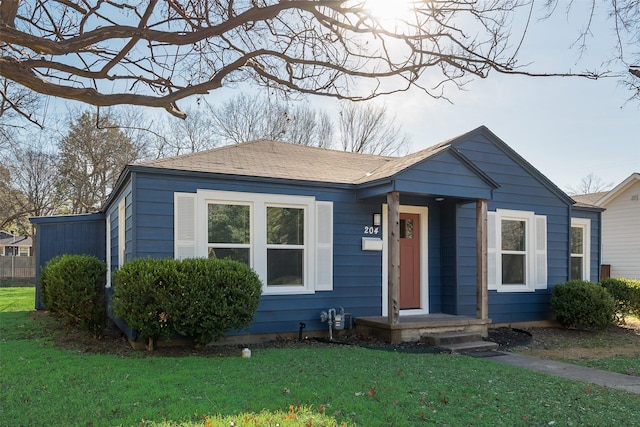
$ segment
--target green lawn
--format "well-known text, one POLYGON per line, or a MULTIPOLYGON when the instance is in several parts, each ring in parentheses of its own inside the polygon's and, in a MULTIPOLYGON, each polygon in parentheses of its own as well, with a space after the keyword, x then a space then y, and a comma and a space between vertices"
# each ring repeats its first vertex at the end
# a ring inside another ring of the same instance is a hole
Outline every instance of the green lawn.
POLYGON ((0 312, 19 311, 27 311, 35 309, 35 287, 7 287, 5 288, 0 288, 0 312))
POLYGON ((53 345, 50 324, 57 319, 28 312, 0 312, 0 406, 2 410, 2 425, 134 426, 166 422, 202 422, 207 415, 238 415, 246 412, 285 411, 301 406, 320 411, 342 423, 360 426, 424 426, 605 425, 632 425, 637 422, 640 396, 604 388, 547 376, 535 372, 499 364, 490 360, 448 355, 400 353, 349 346, 318 348, 255 349, 251 358, 160 357, 141 352, 132 357, 92 354, 58 348, 53 345))

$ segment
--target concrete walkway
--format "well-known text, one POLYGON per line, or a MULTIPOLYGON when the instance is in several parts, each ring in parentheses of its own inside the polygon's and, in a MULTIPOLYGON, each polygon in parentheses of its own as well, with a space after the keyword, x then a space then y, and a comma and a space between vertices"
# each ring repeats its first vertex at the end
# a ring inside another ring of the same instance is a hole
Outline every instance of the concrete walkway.
POLYGON ((488 360, 538 371, 544 373, 568 379, 586 382, 633 393, 640 394, 640 377, 625 375, 613 372, 590 368, 577 365, 506 352, 493 352, 501 354, 489 357, 488 360))

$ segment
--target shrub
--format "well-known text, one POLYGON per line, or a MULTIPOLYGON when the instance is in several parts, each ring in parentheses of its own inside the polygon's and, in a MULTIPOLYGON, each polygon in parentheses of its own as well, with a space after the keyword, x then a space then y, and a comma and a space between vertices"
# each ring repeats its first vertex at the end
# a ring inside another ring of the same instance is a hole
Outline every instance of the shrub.
POLYGON ((602 328, 613 322, 615 310, 614 300, 607 290, 600 286, 590 282, 579 280, 573 280, 556 285, 553 289, 551 299, 551 306, 560 324, 565 327, 573 327, 602 328))
POLYGON ((95 337, 99 337, 105 329, 107 319, 104 288, 105 284, 106 264, 102 261, 95 257, 86 255, 63 255, 54 258, 47 263, 41 273, 40 281, 43 287, 44 300, 46 308, 54 313, 58 314, 92 333, 95 337))
POLYGON ((640 318, 640 280, 636 280, 620 278, 611 278, 603 280, 600 285, 606 289, 611 294, 615 301, 615 306, 617 321, 624 322, 626 317, 633 316, 640 318))
POLYGON ((226 259, 187 259, 183 260, 163 259, 138 259, 126 264, 114 274, 114 293, 112 299, 113 313, 127 322, 130 326, 138 331, 143 340, 167 337, 177 334, 192 338, 196 344, 204 344, 217 340, 230 330, 248 328, 252 321, 260 299, 262 285, 257 275, 246 264, 226 259))

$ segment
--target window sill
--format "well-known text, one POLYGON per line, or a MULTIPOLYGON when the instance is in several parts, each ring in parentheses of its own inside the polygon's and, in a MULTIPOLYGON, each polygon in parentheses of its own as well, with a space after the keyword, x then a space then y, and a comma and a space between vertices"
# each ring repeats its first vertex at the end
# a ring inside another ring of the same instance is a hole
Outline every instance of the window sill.
POLYGON ((535 292, 537 288, 526 285, 501 285, 491 289, 501 293, 514 293, 531 292, 535 292))
POLYGON ((303 295, 314 294, 315 290, 304 288, 298 287, 292 288, 294 287, 286 287, 276 288, 270 287, 272 288, 263 288, 262 296, 281 295, 303 295))

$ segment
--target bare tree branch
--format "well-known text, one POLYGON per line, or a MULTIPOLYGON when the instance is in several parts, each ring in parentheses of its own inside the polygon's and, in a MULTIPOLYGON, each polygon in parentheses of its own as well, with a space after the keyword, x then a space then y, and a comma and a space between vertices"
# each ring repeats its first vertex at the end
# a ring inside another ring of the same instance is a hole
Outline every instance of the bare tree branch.
MULTIPOLYGON (((163 108, 176 117, 186 117, 176 103, 187 97, 206 94, 225 86, 247 81, 286 93, 318 94, 339 99, 363 100, 416 87, 435 98, 443 98, 447 86, 460 86, 471 77, 484 78, 491 72, 537 76, 576 76, 595 78, 605 75, 602 71, 571 72, 557 71, 539 72, 525 67, 516 59, 527 27, 521 31, 521 39, 514 48, 510 43, 512 16, 524 6, 531 10, 530 0, 437 0, 411 2, 405 15, 393 22, 374 14, 365 0, 193 0, 185 3, 172 0, 153 0, 139 5, 115 2, 22 2, 2 1, 0 8, 0 75, 37 92, 100 106, 127 104, 163 108)), ((629 22, 619 19, 619 28, 628 28, 629 22)))

